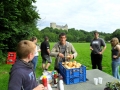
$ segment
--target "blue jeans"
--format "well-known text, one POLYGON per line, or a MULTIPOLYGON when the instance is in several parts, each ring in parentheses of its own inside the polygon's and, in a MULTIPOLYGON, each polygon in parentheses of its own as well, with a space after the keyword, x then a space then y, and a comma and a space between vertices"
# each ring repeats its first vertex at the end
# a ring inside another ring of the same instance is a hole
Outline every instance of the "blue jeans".
POLYGON ((112 71, 113 77, 118 78, 116 79, 120 79, 119 72, 120 60, 120 58, 116 59, 113 59, 112 62, 112 71))
POLYGON ((34 56, 33 60, 32 61, 33 65, 34 65, 33 69, 35 70, 37 65, 38 60, 38 56, 34 56))

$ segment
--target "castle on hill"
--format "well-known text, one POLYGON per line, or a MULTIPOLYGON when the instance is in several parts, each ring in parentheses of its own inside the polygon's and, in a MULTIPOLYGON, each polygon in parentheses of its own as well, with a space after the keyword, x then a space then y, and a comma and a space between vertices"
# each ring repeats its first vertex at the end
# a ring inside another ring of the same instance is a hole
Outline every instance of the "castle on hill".
POLYGON ((54 30, 55 28, 64 30, 68 31, 68 25, 67 24, 63 26, 61 25, 56 25, 56 23, 52 23, 54 22, 50 23, 50 28, 51 26, 54 30))

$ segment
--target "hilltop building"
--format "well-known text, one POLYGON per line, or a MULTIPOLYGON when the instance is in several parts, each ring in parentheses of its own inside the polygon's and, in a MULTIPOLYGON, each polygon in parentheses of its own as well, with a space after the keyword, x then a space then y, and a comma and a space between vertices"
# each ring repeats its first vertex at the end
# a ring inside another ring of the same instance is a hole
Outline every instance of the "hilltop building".
POLYGON ((55 28, 64 30, 68 31, 68 25, 66 24, 65 26, 57 25, 55 24, 57 23, 50 23, 50 28, 51 26, 54 30, 55 28))

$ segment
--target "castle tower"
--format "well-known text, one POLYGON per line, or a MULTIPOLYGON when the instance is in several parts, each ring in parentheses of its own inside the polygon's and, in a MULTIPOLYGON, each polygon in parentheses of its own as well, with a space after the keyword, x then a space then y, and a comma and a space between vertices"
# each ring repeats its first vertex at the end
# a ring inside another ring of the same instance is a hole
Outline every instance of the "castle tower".
POLYGON ((64 29, 68 31, 68 25, 66 24, 64 27, 66 28, 64 29))
POLYGON ((51 23, 50 24, 50 28, 51 26, 54 30, 55 28, 64 30, 68 31, 68 25, 66 24, 65 26, 57 25, 55 25, 57 24, 53 22, 51 23))
POLYGON ((50 28, 51 26, 54 30, 56 27, 56 23, 52 22, 51 24, 50 22, 50 28))

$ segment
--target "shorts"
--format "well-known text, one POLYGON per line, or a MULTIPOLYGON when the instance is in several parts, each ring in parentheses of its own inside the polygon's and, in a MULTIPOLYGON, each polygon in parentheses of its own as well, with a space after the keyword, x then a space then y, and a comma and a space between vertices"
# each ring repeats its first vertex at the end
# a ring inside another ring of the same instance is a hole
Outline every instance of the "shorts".
POLYGON ((46 63, 46 61, 49 63, 53 62, 52 61, 51 57, 48 55, 44 55, 40 56, 42 57, 42 63, 46 63))

